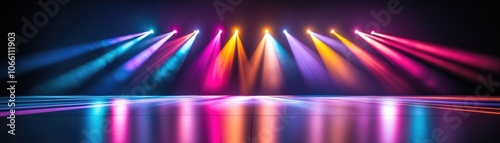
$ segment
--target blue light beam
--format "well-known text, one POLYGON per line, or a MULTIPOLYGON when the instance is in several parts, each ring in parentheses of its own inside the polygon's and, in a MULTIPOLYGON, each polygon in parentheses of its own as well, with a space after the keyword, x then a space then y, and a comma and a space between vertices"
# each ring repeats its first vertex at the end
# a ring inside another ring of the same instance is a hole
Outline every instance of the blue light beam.
POLYGON ((170 39, 175 32, 170 32, 165 34, 163 34, 161 39, 137 55, 109 74, 102 79, 91 87, 90 91, 95 94, 111 94, 117 87, 117 86, 122 84, 125 80, 129 79, 133 72, 139 67, 155 52, 169 39, 170 39))
POLYGON ((149 32, 137 38, 122 45, 102 56, 77 68, 58 77, 38 87, 34 91, 34 93, 39 94, 44 94, 49 93, 56 94, 65 92, 69 90, 74 89, 78 87, 90 77, 105 67, 115 59, 127 51, 133 46, 143 39, 147 36, 151 34, 151 32, 149 32))
POLYGON ((150 32, 142 32, 140 33, 132 34, 124 36, 112 38, 104 40, 83 44, 53 50, 41 53, 38 53, 21 58, 23 62, 19 62, 17 74, 22 74, 59 62, 81 55, 94 50, 110 46, 142 35, 148 34, 150 32))
POLYGON ((165 80, 170 81, 174 79, 172 76, 176 75, 184 61, 193 44, 195 39, 199 32, 195 32, 195 33, 174 55, 161 67, 159 69, 153 77, 155 81, 161 82, 165 80))

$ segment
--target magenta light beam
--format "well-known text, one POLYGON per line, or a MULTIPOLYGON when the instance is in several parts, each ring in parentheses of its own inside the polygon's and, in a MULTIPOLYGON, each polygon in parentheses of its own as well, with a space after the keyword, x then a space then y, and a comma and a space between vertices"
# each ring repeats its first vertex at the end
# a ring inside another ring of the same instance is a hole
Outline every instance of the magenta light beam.
POLYGON ((371 35, 369 35, 362 32, 358 32, 359 36, 362 38, 366 41, 379 52, 383 55, 390 61, 396 65, 399 66, 404 69, 412 75, 412 76, 421 81, 425 84, 427 88, 433 89, 435 91, 441 90, 443 85, 447 85, 439 81, 443 81, 445 80, 440 77, 438 77, 438 73, 431 71, 427 68, 412 59, 405 56, 405 55, 401 54, 394 50, 393 50, 386 46, 368 37, 374 37, 371 35))
MULTIPOLYGON (((216 36, 212 39, 202 52, 197 59, 191 66, 189 72, 191 72, 190 74, 186 74, 185 79, 186 84, 190 84, 187 86, 189 87, 193 87, 189 85, 193 85, 193 83, 203 83, 201 79, 205 79, 207 78, 206 71, 208 71, 211 64, 214 63, 220 51, 221 47, 220 39, 222 31, 220 29, 216 36)), ((200 84, 201 87, 204 84, 200 84)))
POLYGON ((400 50, 415 56, 428 62, 443 68, 444 69, 449 71, 466 78, 472 81, 477 81, 477 76, 481 74, 477 72, 467 68, 465 68, 456 64, 434 56, 416 50, 389 40, 373 36, 371 38, 396 48, 401 49, 400 50))
POLYGON ((140 53, 125 64, 125 69, 130 72, 131 71, 135 70, 138 67, 146 60, 159 48, 174 34, 176 33, 176 31, 172 31, 172 32, 166 34, 165 37, 160 40, 153 45, 148 48, 140 53))
POLYGON ((468 52, 437 45, 427 43, 394 36, 378 33, 374 33, 374 35, 382 37, 399 43, 414 49, 422 51, 432 55, 439 56, 437 57, 445 58, 452 61, 457 62, 486 71, 500 73, 500 59, 483 55, 468 52))

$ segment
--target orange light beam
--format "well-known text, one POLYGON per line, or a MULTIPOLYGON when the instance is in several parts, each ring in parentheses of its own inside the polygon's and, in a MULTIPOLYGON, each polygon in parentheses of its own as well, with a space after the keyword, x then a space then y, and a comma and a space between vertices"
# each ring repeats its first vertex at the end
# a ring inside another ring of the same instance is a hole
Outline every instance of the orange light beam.
POLYGON ((215 93, 220 91, 228 87, 230 81, 231 73, 236 46, 237 32, 236 32, 225 45, 218 55, 213 63, 212 63, 210 68, 207 74, 205 82, 204 91, 210 93, 215 93))
POLYGON ((362 80, 362 76, 359 70, 353 66, 337 53, 322 41, 316 37, 316 33, 309 32, 315 46, 323 61, 323 62, 330 74, 331 79, 336 82, 339 86, 344 86, 344 85, 348 88, 352 88, 358 90, 364 90, 362 80))

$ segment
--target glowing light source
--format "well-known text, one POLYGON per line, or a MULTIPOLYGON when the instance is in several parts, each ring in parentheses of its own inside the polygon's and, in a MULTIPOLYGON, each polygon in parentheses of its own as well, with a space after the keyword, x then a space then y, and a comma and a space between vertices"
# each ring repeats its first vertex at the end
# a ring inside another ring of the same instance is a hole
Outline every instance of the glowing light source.
POLYGON ((375 35, 375 31, 371 31, 372 36, 374 33, 375 35))
POLYGON ((195 32, 183 45, 183 46, 178 49, 176 53, 165 62, 162 67, 160 67, 154 76, 155 81, 164 81, 168 80, 168 82, 172 81, 174 76, 177 74, 186 57, 192 46, 199 32, 199 30, 195 30, 195 32))
POLYGON ((335 30, 333 29, 329 32, 331 33, 335 33, 335 30))
POLYGON ((207 72, 207 76, 205 78, 204 87, 204 91, 208 93, 213 93, 221 91, 225 87, 229 84, 231 75, 231 71, 233 63, 234 53, 236 49, 236 43, 238 30, 235 30, 235 33, 223 47, 221 51, 218 54, 214 61, 211 63, 209 68, 207 72))
POLYGON ((354 33, 358 34, 359 31, 357 30, 355 30, 354 33))
POLYGON ((184 79, 185 82, 183 86, 191 87, 195 84, 192 83, 199 83, 200 86, 203 86, 203 79, 206 79, 207 76, 211 76, 205 71, 209 71, 210 67, 217 57, 219 53, 221 46, 220 39, 222 30, 219 30, 219 32, 209 43, 204 49, 203 51, 197 59, 191 66, 191 70, 187 70, 191 73, 185 74, 184 79))
POLYGON ((307 33, 311 34, 311 29, 310 31, 308 28, 307 33))
POLYGON ((164 38, 163 38, 145 50, 126 63, 124 67, 126 70, 127 71, 133 71, 139 67, 147 59, 157 50, 174 34, 177 32, 175 30, 171 33, 164 34, 164 38))
POLYGON ((155 32, 151 29, 147 32, 152 33, 153 33, 155 32))
POLYGON ((267 29, 264 31, 267 33, 269 33, 269 30, 267 29))
POLYGON ((199 30, 196 30, 193 32, 198 33, 199 33, 199 30))
POLYGON ((177 33, 177 30, 174 30, 173 33, 177 33))
POLYGON ((283 30, 283 33, 287 33, 287 30, 283 30))
MULTIPOLYGON (((160 67, 170 59, 176 52, 180 47, 182 47, 185 42, 189 40, 192 36, 196 34, 197 33, 192 32, 191 33, 175 39, 166 43, 163 44, 162 48, 161 48, 154 52, 154 54, 149 57, 142 65, 149 65, 155 67, 160 67)), ((127 83, 132 86, 137 84, 143 80, 145 76, 152 77, 148 74, 152 74, 146 70, 136 70, 133 77, 135 77, 127 83)))
MULTIPOLYGON (((365 67, 369 69, 374 76, 379 79, 379 81, 384 83, 386 90, 391 92, 408 93, 410 89, 407 83, 403 81, 401 75, 395 73, 394 69, 380 59, 366 51, 362 48, 348 40, 339 34, 335 33, 333 34, 347 47, 352 51, 355 56, 359 58, 361 62, 365 65, 365 67)), ((358 34, 358 30, 354 31, 358 34)))
MULTIPOLYGON (((386 57, 389 61, 394 63, 394 65, 396 65, 404 69, 412 75, 419 80, 421 80, 428 88, 436 90, 441 90, 442 86, 437 86, 439 85, 439 81, 444 81, 444 79, 439 79, 439 78, 436 73, 426 68, 422 65, 417 62, 394 50, 393 50, 379 42, 374 40, 373 38, 377 38, 377 37, 363 33, 364 32, 359 32, 360 37, 370 44, 376 50, 386 57)), ((374 33, 374 31, 371 32, 374 33)))
POLYGON ((249 94, 254 87, 257 79, 257 76, 259 72, 261 62, 263 59, 263 53, 267 36, 264 36, 264 37, 259 43, 257 47, 254 51, 250 59, 247 59, 247 56, 241 42, 240 38, 237 38, 236 44, 237 42, 238 62, 238 66, 240 73, 239 72, 240 81, 240 85, 241 93, 244 94, 249 94))
POLYGON ((158 37, 162 38, 154 44, 149 47, 138 54, 131 59, 129 60, 119 68, 118 68, 106 76, 107 77, 114 77, 112 78, 103 78, 98 82, 91 87, 91 92, 93 92, 99 94, 110 94, 117 89, 118 85, 122 83, 131 77, 133 72, 141 66, 144 62, 150 58, 150 56, 163 46, 163 45, 174 33, 175 32, 171 32, 169 33, 163 34, 158 37))
POLYGON ((261 84, 263 92, 268 93, 275 93, 280 90, 283 85, 284 81, 284 78, 282 72, 283 71, 281 68, 279 58, 280 51, 276 50, 279 48, 276 41, 275 40, 271 35, 267 34, 267 35, 263 37, 266 38, 265 41, 263 57, 264 63, 263 61, 262 74, 262 84, 261 84))
POLYGON ((329 46, 318 38, 323 36, 313 32, 311 32, 311 37, 316 48, 326 68, 329 73, 332 80, 340 85, 345 86, 342 88, 356 88, 356 90, 362 89, 362 83, 358 81, 364 81, 362 76, 356 68, 347 61, 339 54, 335 51, 329 46))

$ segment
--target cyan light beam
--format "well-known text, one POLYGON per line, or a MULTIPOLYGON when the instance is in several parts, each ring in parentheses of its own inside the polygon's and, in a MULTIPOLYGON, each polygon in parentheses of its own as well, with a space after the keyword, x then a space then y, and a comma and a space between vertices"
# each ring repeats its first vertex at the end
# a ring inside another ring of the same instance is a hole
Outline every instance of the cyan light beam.
POLYGON ((147 36, 151 34, 150 32, 137 38, 122 45, 102 56, 81 66, 58 77, 37 87, 33 92, 39 94, 54 93, 63 93, 66 91, 77 88, 89 78, 100 70, 101 70, 118 57, 127 51, 133 46, 147 36))

